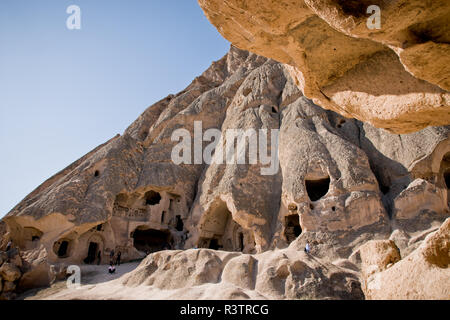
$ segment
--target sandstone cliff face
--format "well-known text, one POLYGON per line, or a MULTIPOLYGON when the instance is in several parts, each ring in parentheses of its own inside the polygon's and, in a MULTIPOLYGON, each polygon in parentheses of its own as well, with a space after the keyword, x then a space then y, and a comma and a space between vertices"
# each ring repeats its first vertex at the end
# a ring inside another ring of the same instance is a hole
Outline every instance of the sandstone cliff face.
MULTIPOLYGON (((148 253, 168 249, 207 248, 196 251, 165 251, 148 256, 139 269, 120 284, 128 286, 147 284, 159 290, 170 289, 175 285, 184 290, 206 283, 226 283, 232 297, 240 273, 246 274, 245 286, 252 289, 236 292, 236 297, 297 298, 362 298, 357 272, 361 264, 359 246, 372 239, 388 239, 395 228, 397 238, 407 242, 423 231, 437 226, 449 216, 450 156, 450 127, 430 127, 416 133, 397 135, 319 107, 302 95, 287 66, 266 58, 232 47, 227 55, 213 65, 179 94, 169 96, 150 107, 124 132, 89 153, 42 184, 13 209, 3 220, 3 243, 11 238, 29 267, 24 272, 22 286, 29 287, 32 281, 52 282, 56 276, 50 269, 53 264, 60 270, 71 263, 109 263, 112 251, 121 253, 122 261, 144 258, 148 253), (175 164, 171 153, 179 142, 172 140, 175 129, 183 129, 193 138, 200 122, 203 131, 214 128, 223 134, 221 144, 226 144, 228 129, 254 130, 268 134, 267 155, 278 155, 280 168, 267 175, 271 163, 226 164, 194 162, 194 155, 188 154, 194 164, 175 164), (185 272, 183 265, 192 267, 192 274, 180 283, 167 276, 185 272), (311 259, 301 253, 307 240, 312 246, 315 259, 311 259), (279 138, 271 141, 271 133, 279 131, 279 138), (176 258, 182 262, 172 265, 167 260, 176 258), (308 286, 302 281, 311 278, 308 286)), ((421 243, 422 239, 405 246, 405 252, 411 252, 421 243)), ((200 291, 202 297, 211 291, 200 291)))
POLYGON ((450 14, 450 7, 446 0, 434 1, 416 1, 406 0, 396 1, 280 0, 244 1, 198 0, 200 5, 210 21, 224 37, 240 48, 286 63, 296 84, 306 96, 322 107, 332 110, 348 118, 355 118, 395 133, 415 132, 428 126, 447 125, 450 121, 450 14), (372 5, 379 6, 381 17, 381 28, 369 29, 367 25, 373 12, 367 8, 372 5))

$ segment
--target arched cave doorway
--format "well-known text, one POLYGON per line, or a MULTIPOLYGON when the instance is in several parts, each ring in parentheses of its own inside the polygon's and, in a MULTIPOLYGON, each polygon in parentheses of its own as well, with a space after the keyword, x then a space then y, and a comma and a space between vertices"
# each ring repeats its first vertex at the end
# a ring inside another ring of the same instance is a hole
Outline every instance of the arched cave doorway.
POLYGON ((229 211, 225 202, 221 201, 208 212, 200 228, 203 235, 199 239, 197 244, 199 248, 207 248, 215 250, 236 251, 243 251, 245 248, 245 243, 244 232, 241 226, 233 220, 231 212, 229 211))
POLYGON ((167 230, 161 230, 151 229, 145 226, 139 226, 132 234, 133 240, 133 244, 136 249, 143 252, 149 253, 158 251, 170 248, 172 239, 170 232, 167 230))
POLYGON ((98 262, 102 262, 101 259, 101 253, 103 249, 104 243, 103 239, 99 234, 95 234, 88 240, 87 245, 88 243, 87 248, 86 257, 83 261, 87 264, 90 264, 95 262, 99 260, 98 259, 99 253, 100 255, 100 261, 98 262))
POLYGON ((305 182, 307 193, 311 201, 316 201, 323 197, 328 191, 329 189, 330 181, 330 177, 315 180, 311 179, 306 179, 305 182))
POLYGON ((299 221, 299 215, 297 214, 292 214, 294 215, 289 215, 285 217, 285 229, 284 234, 288 243, 290 243, 296 239, 302 232, 302 230, 299 221))

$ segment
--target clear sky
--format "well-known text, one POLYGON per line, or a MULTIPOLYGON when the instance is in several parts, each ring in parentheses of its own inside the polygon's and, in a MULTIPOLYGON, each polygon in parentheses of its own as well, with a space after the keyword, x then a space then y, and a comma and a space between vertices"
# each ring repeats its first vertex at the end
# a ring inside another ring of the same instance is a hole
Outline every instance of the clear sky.
POLYGON ((181 91, 213 62, 225 55, 229 48, 229 44, 206 19, 196 0, 0 0, 0 7, 0 196, 0 218, 42 182, 103 142, 124 131, 147 107, 169 94, 181 91), (72 4, 81 8, 81 30, 69 30, 66 26, 67 15, 66 10, 72 4))

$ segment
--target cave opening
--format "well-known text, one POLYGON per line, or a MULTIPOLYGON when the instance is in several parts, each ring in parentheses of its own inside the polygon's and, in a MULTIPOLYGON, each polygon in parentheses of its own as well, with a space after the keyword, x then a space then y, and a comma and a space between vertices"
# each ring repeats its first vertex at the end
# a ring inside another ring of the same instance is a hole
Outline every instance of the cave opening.
POLYGON ((219 250, 222 246, 219 245, 219 243, 218 239, 211 239, 208 247, 210 248, 208 249, 219 250))
POLYGON ((88 248, 88 254, 84 261, 86 264, 90 264, 94 262, 97 256, 98 248, 99 247, 98 243, 94 242, 90 242, 88 248))
POLYGON ((316 201, 323 197, 328 191, 329 189, 330 179, 328 176, 327 178, 315 180, 305 180, 305 184, 307 192, 308 195, 311 201, 316 201))
POLYGON ((200 248, 207 248, 217 250, 231 251, 240 252, 244 250, 244 232, 241 226, 235 221, 233 219, 232 215, 224 201, 218 201, 207 214, 201 224, 200 229, 204 236, 200 237, 197 246, 200 248))
POLYGON ((95 177, 99 177, 100 173, 97 169, 94 174, 95 177))
POLYGON ((163 230, 150 229, 146 229, 138 227, 132 234, 134 247, 138 250, 148 253, 159 251, 170 247, 171 236, 169 231, 163 230))
POLYGON ((450 189, 450 169, 448 169, 444 174, 445 186, 446 184, 447 189, 450 189))
POLYGON ((244 249, 244 235, 241 231, 239 234, 239 247, 240 251, 243 251, 244 249))
POLYGON ((66 257, 68 252, 69 242, 65 240, 64 240, 60 242, 59 247, 57 251, 57 253, 58 257, 62 258, 66 257))
POLYGON ((284 232, 287 242, 290 243, 296 239, 302 232, 302 231, 299 220, 299 215, 297 214, 293 214, 295 215, 290 215, 285 217, 285 232, 284 232))
POLYGON ((146 206, 147 205, 154 205, 159 204, 161 199, 161 195, 159 193, 152 190, 151 190, 144 194, 146 206))
POLYGON ((180 215, 177 215, 176 218, 176 230, 179 231, 183 231, 184 227, 184 224, 182 220, 180 215))

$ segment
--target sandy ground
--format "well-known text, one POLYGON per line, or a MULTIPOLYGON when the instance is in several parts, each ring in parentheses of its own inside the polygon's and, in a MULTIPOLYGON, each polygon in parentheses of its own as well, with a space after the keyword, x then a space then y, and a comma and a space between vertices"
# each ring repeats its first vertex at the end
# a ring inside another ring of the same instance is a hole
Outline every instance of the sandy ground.
POLYGON ((116 266, 116 274, 108 274, 108 265, 81 265, 81 288, 76 290, 67 288, 66 281, 61 281, 54 283, 51 287, 42 289, 36 289, 28 291, 17 298, 19 299, 31 300, 52 299, 58 299, 57 296, 64 296, 69 292, 71 297, 76 299, 76 292, 81 292, 85 290, 88 290, 100 284, 108 283, 119 278, 123 275, 135 269, 139 265, 140 261, 138 262, 125 263, 118 266, 116 266))
POLYGON ((127 273, 132 271, 138 266, 140 262, 134 262, 132 263, 126 263, 117 267, 116 274, 110 275, 107 271, 108 265, 85 265, 81 266, 81 287, 77 289, 67 287, 66 281, 60 281, 55 283, 49 288, 31 290, 18 297, 19 300, 178 300, 182 299, 205 300, 211 299, 216 300, 224 299, 223 294, 228 292, 228 297, 232 299, 244 300, 249 299, 268 299, 253 290, 244 290, 240 292, 236 292, 236 287, 227 283, 220 283, 214 284, 210 283, 198 286, 173 290, 162 290, 152 286, 143 285, 132 287, 122 285, 120 277, 127 273))

